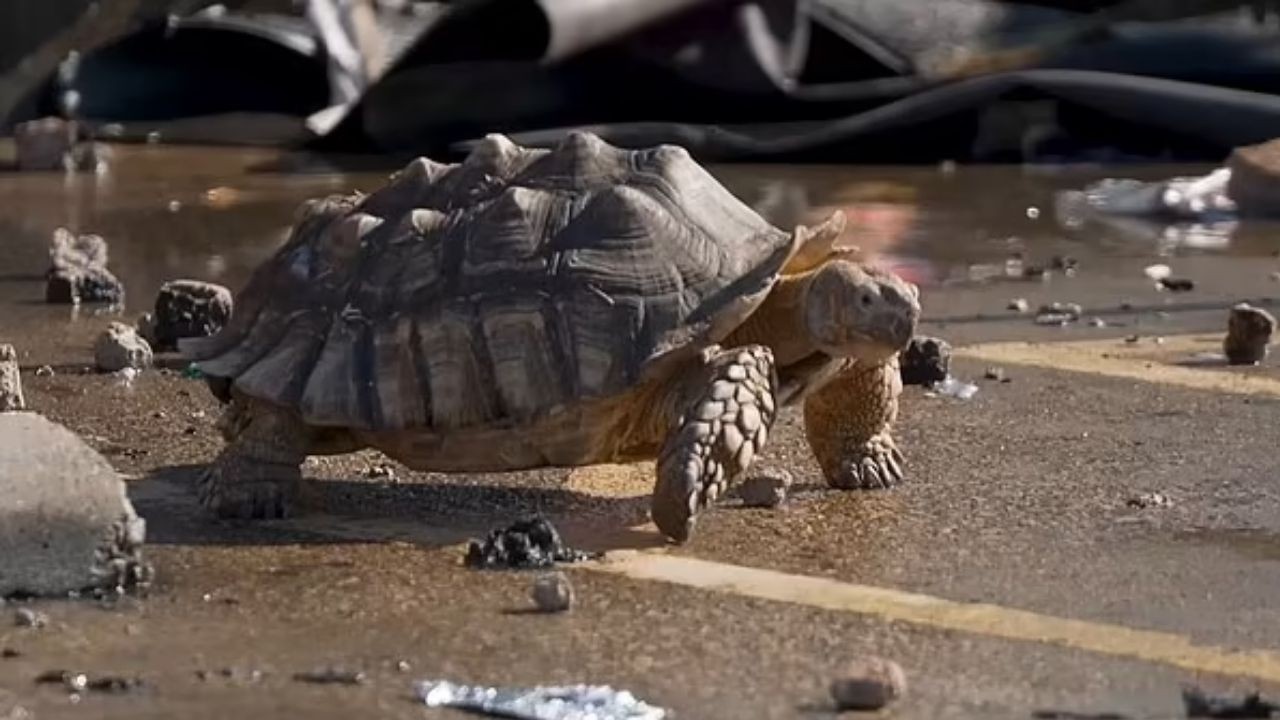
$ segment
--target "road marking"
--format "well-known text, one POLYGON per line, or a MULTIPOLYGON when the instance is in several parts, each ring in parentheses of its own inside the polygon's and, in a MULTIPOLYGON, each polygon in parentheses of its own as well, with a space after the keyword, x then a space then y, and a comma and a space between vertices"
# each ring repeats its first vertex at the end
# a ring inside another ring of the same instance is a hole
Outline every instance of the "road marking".
POLYGON ((1181 635, 1057 617, 982 603, 966 603, 886 588, 846 583, 830 579, 783 573, 655 552, 611 552, 604 560, 579 566, 585 569, 641 580, 658 581, 727 594, 796 604, 828 610, 873 615, 886 619, 1008 639, 1051 644, 1170 665, 1189 670, 1280 682, 1280 653, 1263 650, 1237 650, 1196 644, 1181 635))
POLYGON ((1131 344, 1119 339, 1039 343, 1025 342, 990 343, 955 348, 955 356, 1002 364, 1025 365, 1178 386, 1194 389, 1236 394, 1280 397, 1280 380, 1248 371, 1228 370, 1225 365, 1208 368, 1171 364, 1167 359, 1152 357, 1154 353, 1176 357, 1178 353, 1211 350, 1222 340, 1217 336, 1189 335, 1167 338, 1165 345, 1131 344))

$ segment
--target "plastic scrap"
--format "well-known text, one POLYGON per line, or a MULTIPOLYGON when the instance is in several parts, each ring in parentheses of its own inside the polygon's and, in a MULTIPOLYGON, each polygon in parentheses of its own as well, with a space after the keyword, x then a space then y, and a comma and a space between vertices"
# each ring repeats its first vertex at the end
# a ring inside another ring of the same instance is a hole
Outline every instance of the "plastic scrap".
POLYGON ((1225 193, 1231 174, 1230 169, 1220 168, 1207 175, 1198 177, 1178 177, 1158 182, 1147 182, 1129 179, 1106 179, 1090 185, 1080 191, 1063 191, 1056 196, 1055 205, 1059 219, 1069 226, 1079 226, 1088 214, 1149 217, 1162 217, 1172 219, 1210 221, 1234 217, 1236 206, 1225 193))
POLYGON ((976 384, 966 382, 958 379, 952 376, 949 376, 940 382, 936 383, 931 386, 932 391, 938 394, 956 398, 962 400, 969 400, 977 393, 979 388, 976 384))
POLYGON ((541 686, 530 688, 501 688, 465 685, 441 680, 416 682, 415 693, 429 707, 449 707, 480 712, 493 717, 503 717, 521 720, 663 720, 668 717, 668 710, 643 703, 629 692, 617 690, 607 686, 576 685, 572 686, 541 686))

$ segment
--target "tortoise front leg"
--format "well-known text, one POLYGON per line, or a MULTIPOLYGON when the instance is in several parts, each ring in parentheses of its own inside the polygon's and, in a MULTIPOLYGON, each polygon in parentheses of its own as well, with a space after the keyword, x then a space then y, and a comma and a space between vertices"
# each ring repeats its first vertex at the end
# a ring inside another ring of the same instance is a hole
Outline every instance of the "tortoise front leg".
POLYGON ((776 415, 774 393, 777 383, 773 354, 769 348, 761 345, 749 345, 725 351, 715 346, 704 353, 702 366, 695 377, 674 381, 662 406, 674 409, 671 428, 660 452, 657 465, 657 479, 651 510, 653 520, 665 535, 678 542, 686 542, 693 533, 698 512, 709 506, 743 474, 763 448, 776 415))
POLYGON ((807 440, 830 486, 842 489, 878 489, 892 487, 903 480, 903 458, 889 431, 897 417, 898 399, 902 389, 897 357, 878 366, 856 363, 805 399, 804 417, 807 440))
POLYGON ((229 443, 198 479, 198 491, 201 504, 219 517, 252 519, 285 517, 296 496, 301 482, 301 465, 306 456, 307 431, 296 416, 286 411, 254 403, 246 404, 238 397, 231 401, 220 423, 220 429, 229 443))

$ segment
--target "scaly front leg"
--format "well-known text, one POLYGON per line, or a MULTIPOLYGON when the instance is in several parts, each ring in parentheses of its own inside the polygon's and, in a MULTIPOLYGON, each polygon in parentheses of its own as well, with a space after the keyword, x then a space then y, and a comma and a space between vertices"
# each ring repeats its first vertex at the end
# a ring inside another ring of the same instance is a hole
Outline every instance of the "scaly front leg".
POLYGON ((200 503, 219 517, 255 519, 285 517, 296 496, 301 480, 301 465, 306 456, 307 431, 298 417, 285 410, 255 403, 246 404, 239 398, 234 398, 227 410, 220 427, 229 444, 197 480, 200 503))
POLYGON ((807 440, 831 487, 843 489, 880 489, 892 487, 903 480, 903 458, 889 431, 897 416, 898 399, 902 389, 897 356, 882 365, 855 364, 805 399, 804 417, 807 440))
POLYGON ((704 354, 704 365, 696 378, 674 379, 662 406, 677 409, 678 415, 672 419, 670 432, 662 447, 657 464, 657 479, 651 510, 653 520, 664 534, 678 542, 686 542, 693 532, 698 512, 714 503, 747 469, 763 448, 776 414, 774 393, 777 381, 771 349, 761 345, 748 345, 730 350, 711 348, 704 354))

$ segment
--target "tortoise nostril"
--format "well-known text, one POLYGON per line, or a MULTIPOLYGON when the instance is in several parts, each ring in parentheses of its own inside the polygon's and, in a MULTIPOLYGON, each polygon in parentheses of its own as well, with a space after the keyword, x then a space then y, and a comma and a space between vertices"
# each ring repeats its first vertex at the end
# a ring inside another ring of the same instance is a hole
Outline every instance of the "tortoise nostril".
POLYGON ((860 297, 860 302, 863 307, 869 307, 873 304, 873 300, 870 293, 863 293, 860 297))

